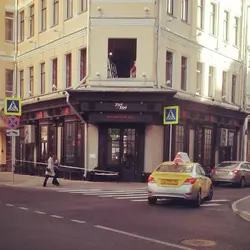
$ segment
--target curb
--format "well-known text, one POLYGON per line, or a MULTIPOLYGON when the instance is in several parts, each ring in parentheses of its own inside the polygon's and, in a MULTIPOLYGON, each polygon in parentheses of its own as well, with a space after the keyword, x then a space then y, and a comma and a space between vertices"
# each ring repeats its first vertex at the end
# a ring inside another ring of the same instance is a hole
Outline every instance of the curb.
POLYGON ((245 200, 250 199, 250 195, 248 196, 247 196, 236 201, 232 203, 232 206, 231 206, 234 213, 239 216, 246 221, 250 222, 250 213, 246 211, 242 211, 237 208, 237 204, 245 200))

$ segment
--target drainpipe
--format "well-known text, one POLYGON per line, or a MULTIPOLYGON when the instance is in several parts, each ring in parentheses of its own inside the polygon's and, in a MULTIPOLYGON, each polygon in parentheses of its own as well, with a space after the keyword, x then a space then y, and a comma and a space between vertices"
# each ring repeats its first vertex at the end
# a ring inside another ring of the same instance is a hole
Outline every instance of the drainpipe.
POLYGON ((158 5, 157 3, 156 21, 156 27, 157 31, 156 38, 156 55, 155 72, 156 75, 155 80, 155 86, 157 86, 157 88, 160 88, 159 81, 159 69, 158 64, 159 64, 160 42, 160 30, 161 30, 160 26, 160 22, 161 12, 162 12, 161 7, 162 1, 160 0, 157 1, 158 5))
POLYGON ((84 125, 84 175, 85 179, 87 177, 88 161, 88 125, 86 121, 85 121, 81 115, 74 107, 70 102, 70 95, 66 90, 65 92, 66 98, 66 102, 71 109, 84 125))
POLYGON ((80 82, 77 86, 72 89, 78 89, 87 79, 89 75, 90 69, 89 70, 90 66, 90 59, 89 61, 90 55, 90 33, 89 35, 90 31, 90 0, 88 0, 87 3, 87 9, 88 7, 87 14, 87 38, 86 51, 87 61, 86 59, 87 65, 87 70, 86 75, 80 82))
POLYGON ((243 143, 244 141, 243 148, 244 146, 243 151, 243 160, 246 161, 247 161, 247 154, 248 138, 248 124, 250 117, 250 115, 248 115, 245 119, 243 130, 243 143))

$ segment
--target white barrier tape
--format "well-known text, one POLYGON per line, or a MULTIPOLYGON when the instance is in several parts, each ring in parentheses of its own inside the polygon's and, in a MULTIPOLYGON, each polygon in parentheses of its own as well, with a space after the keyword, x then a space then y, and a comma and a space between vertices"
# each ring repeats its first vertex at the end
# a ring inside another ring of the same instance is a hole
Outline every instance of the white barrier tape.
MULTIPOLYGON (((47 163, 37 162, 28 161, 22 160, 15 160, 22 163, 29 163, 34 164, 47 166, 47 163)), ((85 169, 86 168, 72 167, 73 166, 60 165, 59 167, 61 168, 72 169, 84 171, 85 169)), ((104 170, 98 170, 92 169, 94 170, 86 170, 89 172, 100 172, 104 173, 117 174, 117 172, 110 171, 104 170)))

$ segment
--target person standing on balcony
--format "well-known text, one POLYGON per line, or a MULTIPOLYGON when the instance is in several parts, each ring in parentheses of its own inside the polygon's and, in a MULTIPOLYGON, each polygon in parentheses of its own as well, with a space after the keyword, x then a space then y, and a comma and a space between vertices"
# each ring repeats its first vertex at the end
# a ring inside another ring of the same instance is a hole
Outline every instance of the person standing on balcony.
POLYGON ((136 78, 136 61, 134 61, 134 63, 131 69, 130 70, 130 78, 136 78))

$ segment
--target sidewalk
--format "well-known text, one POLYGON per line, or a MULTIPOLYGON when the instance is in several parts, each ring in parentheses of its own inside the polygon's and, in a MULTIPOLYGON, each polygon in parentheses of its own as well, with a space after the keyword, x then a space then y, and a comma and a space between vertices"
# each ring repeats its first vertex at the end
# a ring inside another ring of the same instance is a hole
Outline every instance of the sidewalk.
POLYGON ((121 190, 135 188, 146 188, 148 184, 144 183, 122 183, 124 182, 119 183, 113 182, 95 182, 97 183, 86 181, 77 181, 73 180, 59 179, 60 185, 60 187, 54 187, 49 180, 46 188, 42 187, 43 181, 44 181, 44 177, 33 176, 27 175, 23 175, 15 174, 14 179, 14 184, 12 181, 12 173, 8 172, 0 172, 0 185, 5 185, 15 187, 33 188, 42 189, 55 189, 62 188, 83 189, 87 189, 85 188, 94 189, 100 189, 117 190, 121 190))
POLYGON ((248 196, 236 201, 232 204, 232 208, 234 212, 235 213, 237 214, 245 220, 249 222, 250 222, 250 196, 248 196))

